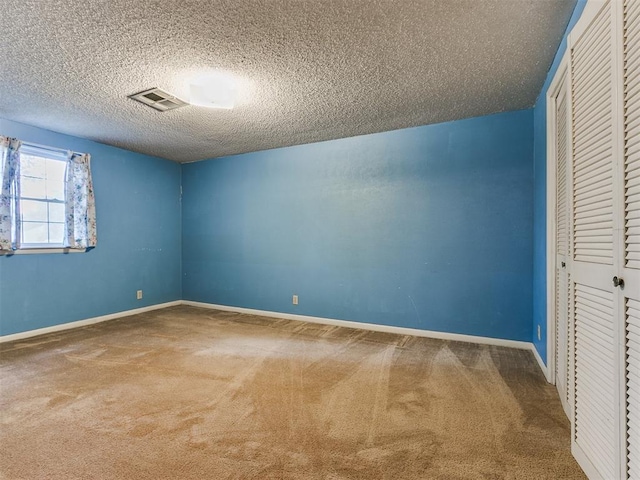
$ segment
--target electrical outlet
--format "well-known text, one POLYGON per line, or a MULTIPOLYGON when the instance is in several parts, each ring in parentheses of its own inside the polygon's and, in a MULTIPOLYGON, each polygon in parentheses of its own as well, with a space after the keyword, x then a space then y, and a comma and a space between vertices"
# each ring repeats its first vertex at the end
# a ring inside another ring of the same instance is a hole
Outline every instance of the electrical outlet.
POLYGON ((292 300, 293 305, 298 305, 298 295, 293 295, 292 300))
POLYGON ((539 342, 541 339, 541 329, 540 325, 537 325, 537 336, 539 342))
POLYGON ((141 290, 137 290, 136 296, 138 300, 142 299, 143 297, 143 291, 141 290))

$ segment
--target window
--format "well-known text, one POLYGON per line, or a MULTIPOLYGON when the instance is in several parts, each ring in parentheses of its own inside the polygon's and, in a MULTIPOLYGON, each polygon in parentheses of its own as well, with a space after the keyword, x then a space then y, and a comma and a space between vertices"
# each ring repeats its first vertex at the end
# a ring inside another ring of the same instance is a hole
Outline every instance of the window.
POLYGON ((95 202, 90 167, 90 155, 27 143, 17 139, 0 135, 0 255, 9 255, 13 253, 30 253, 51 252, 85 251, 97 245, 95 202))
POLYGON ((19 226, 17 230, 20 236, 19 243, 21 248, 32 248, 63 247, 64 241, 65 215, 65 174, 67 157, 64 153, 51 151, 24 143, 20 149, 19 198, 19 226))

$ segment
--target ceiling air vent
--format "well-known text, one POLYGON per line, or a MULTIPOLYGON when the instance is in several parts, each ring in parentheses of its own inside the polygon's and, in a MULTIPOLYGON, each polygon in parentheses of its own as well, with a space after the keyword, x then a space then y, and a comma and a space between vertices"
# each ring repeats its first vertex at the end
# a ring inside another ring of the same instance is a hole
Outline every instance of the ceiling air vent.
POLYGON ((158 88, 153 88, 129 96, 129 98, 140 102, 162 112, 176 109, 188 105, 187 103, 168 93, 158 88))

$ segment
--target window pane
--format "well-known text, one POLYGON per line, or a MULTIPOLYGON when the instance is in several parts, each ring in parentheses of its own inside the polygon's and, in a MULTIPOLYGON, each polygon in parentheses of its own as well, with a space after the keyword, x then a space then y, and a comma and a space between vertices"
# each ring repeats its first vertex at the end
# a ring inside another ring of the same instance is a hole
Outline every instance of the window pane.
POLYGON ((21 217, 23 221, 47 221, 47 202, 43 201, 21 200, 20 205, 20 211, 21 217))
POLYGON ((46 184, 45 180, 41 178, 37 178, 21 176, 20 186, 21 192, 21 197, 40 198, 46 198, 46 184))
POLYGON ((48 160, 47 163, 46 180, 47 194, 47 198, 50 199, 64 200, 64 177, 66 165, 65 162, 54 160, 48 160))
POLYGON ((64 228, 64 224, 60 223, 50 223, 49 226, 49 243, 63 244, 64 228))
POLYGON ((54 203, 49 203, 49 222, 58 222, 63 223, 65 220, 65 209, 64 204, 54 203))
POLYGON ((26 222, 22 224, 22 229, 23 243, 48 243, 48 231, 46 223, 28 223, 26 222))
POLYGON ((20 155, 20 176, 37 177, 44 178, 46 170, 45 163, 46 165, 46 159, 40 157, 36 157, 31 155, 20 155))
POLYGON ((22 233, 21 241, 27 244, 63 244, 65 217, 65 184, 66 162, 64 153, 49 152, 34 146, 25 145, 25 149, 20 158, 20 217, 22 233))

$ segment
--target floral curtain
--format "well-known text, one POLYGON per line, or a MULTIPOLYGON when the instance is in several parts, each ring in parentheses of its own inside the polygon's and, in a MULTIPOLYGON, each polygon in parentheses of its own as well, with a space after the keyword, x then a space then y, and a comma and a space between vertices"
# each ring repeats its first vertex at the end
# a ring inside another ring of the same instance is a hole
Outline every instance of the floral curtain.
POLYGON ((66 214, 65 237, 65 247, 78 249, 94 248, 97 242, 95 201, 90 169, 90 155, 70 152, 68 158, 65 181, 65 200, 66 214))
POLYGON ((21 142, 14 138, 0 136, 0 177, 1 181, 0 188, 0 250, 13 250, 18 247, 17 242, 19 238, 19 222, 15 221, 19 216, 19 204, 14 199, 19 196, 19 182, 17 181, 19 176, 19 150, 21 142))

